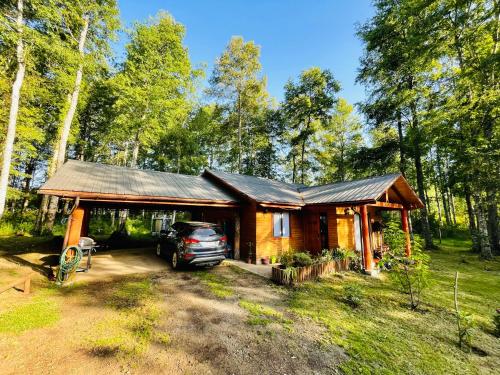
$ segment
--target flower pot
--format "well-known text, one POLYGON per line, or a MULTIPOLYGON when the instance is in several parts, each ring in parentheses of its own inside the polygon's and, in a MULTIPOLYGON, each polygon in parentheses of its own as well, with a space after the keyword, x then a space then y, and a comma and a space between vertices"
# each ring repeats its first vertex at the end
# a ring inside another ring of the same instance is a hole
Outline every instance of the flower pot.
POLYGON ((268 257, 265 257, 261 258, 261 263, 264 265, 268 265, 269 263, 269 259, 268 257))
POLYGON ((252 263, 252 259, 251 258, 247 258, 247 263, 250 264, 252 263))

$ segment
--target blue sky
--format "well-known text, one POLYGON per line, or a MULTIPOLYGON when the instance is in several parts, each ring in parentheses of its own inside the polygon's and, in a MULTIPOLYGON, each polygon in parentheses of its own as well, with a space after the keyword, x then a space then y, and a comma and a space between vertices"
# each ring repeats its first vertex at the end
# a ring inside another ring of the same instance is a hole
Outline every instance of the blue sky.
MULTIPOLYGON (((118 0, 123 24, 128 28, 136 21, 144 21, 161 10, 165 10, 172 14, 176 20, 184 24, 187 30, 185 41, 194 65, 207 64, 207 78, 215 60, 221 53, 233 35, 241 35, 246 40, 252 40, 261 46, 261 61, 263 68, 263 74, 267 76, 269 93, 279 100, 283 98, 283 87, 287 80, 298 76, 302 70, 314 66, 330 69, 341 83, 342 91, 340 95, 353 104, 364 99, 364 88, 354 83, 362 50, 362 44, 355 35, 356 25, 365 22, 374 13, 369 0, 224 0, 142 0, 118 0)), ((123 57, 123 39, 115 47, 118 57, 123 57)))

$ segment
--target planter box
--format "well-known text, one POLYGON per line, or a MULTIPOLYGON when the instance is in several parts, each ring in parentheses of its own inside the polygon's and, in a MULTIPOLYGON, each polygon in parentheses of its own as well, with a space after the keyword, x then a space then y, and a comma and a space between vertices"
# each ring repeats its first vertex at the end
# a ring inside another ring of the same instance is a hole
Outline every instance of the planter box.
POLYGON ((331 262, 326 262, 303 267, 295 267, 296 274, 292 275, 292 279, 291 281, 286 277, 285 270, 277 266, 272 268, 272 280, 279 284, 286 285, 294 283, 301 282, 314 279, 321 276, 328 274, 335 271, 341 271, 348 270, 349 261, 329 261, 331 262))

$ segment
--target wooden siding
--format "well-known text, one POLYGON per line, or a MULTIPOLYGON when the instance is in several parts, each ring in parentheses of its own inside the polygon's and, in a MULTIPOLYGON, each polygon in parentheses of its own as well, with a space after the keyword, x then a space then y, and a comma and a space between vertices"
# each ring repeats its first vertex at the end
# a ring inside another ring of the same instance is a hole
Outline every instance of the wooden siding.
POLYGON ((273 237, 273 214, 276 212, 284 212, 279 210, 268 210, 259 209, 256 213, 256 228, 257 260, 259 260, 263 257, 267 256, 268 257, 274 255, 278 256, 284 252, 291 250, 304 250, 302 218, 300 212, 288 211, 290 215, 290 238, 273 237))
POLYGON ((256 204, 250 201, 249 203, 241 205, 240 212, 240 259, 246 261, 249 255, 249 251, 250 245, 252 248, 252 262, 255 263, 256 259, 256 204))

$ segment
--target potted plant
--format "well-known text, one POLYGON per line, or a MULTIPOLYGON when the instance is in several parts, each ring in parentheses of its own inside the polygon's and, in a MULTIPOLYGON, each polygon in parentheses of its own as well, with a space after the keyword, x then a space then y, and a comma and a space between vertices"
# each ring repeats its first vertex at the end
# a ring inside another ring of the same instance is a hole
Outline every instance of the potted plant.
POLYGON ((273 264, 277 263, 277 257, 276 255, 272 255, 270 258, 270 263, 273 264))

